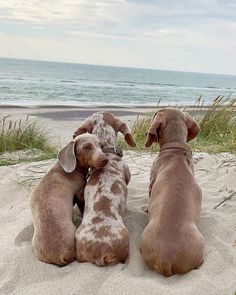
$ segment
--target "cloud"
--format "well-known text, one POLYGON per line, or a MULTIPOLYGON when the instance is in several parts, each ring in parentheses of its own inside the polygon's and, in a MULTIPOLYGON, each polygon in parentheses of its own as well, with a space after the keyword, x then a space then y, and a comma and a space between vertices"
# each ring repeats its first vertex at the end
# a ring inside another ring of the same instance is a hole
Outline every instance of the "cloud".
POLYGON ((186 28, 196 31, 202 29, 202 25, 207 26, 215 23, 219 21, 227 23, 236 23, 236 4, 232 1, 209 0, 207 1, 199 0, 190 1, 150 0, 146 1, 136 0, 102 0, 98 1, 76 0, 63 0, 51 1, 43 0, 39 1, 1 0, 0 5, 0 17, 2 20, 19 23, 27 23, 44 27, 49 29, 51 25, 67 33, 87 33, 93 35, 124 36, 150 36, 158 30, 182 30, 186 28))
MULTIPOLYGON (((0 28, 6 39, 7 34, 16 34, 23 39, 29 38, 29 44, 36 44, 33 39, 42 39, 52 47, 67 42, 66 49, 74 53, 70 56, 70 61, 124 65, 207 71, 236 72, 236 63, 234 55, 236 48, 236 2, 228 0, 178 0, 174 1, 166 0, 101 0, 97 1, 79 0, 59 0, 55 1, 37 0, 22 1, 18 0, 0 0, 0 19, 5 25, 0 28), (11 32, 2 28, 15 25, 11 32), (80 52, 80 57, 76 56, 76 47, 80 52), (97 47, 99 51, 99 58, 97 54, 97 47)), ((46 54, 51 60, 54 56, 50 57, 49 50, 41 55, 43 59, 46 54)), ((62 51, 59 60, 65 58, 62 51)))

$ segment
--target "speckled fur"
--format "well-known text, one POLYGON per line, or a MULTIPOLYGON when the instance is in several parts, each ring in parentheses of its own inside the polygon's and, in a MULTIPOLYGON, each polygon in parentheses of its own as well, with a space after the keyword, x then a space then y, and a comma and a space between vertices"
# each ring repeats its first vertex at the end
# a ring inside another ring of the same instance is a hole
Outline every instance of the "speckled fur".
MULTIPOLYGON (((129 233, 123 222, 122 216, 126 207, 127 197, 127 185, 130 179, 130 173, 128 167, 119 156, 111 153, 106 153, 109 160, 107 165, 102 169, 96 169, 92 170, 90 178, 85 189, 85 209, 82 223, 76 232, 76 257, 79 262, 93 262, 99 266, 103 266, 120 262, 125 262, 128 256, 129 250, 129 233)), ((117 131, 116 127, 117 119, 112 115, 108 113, 96 113, 86 122, 93 125, 91 132, 96 135, 104 145, 104 147, 116 147, 117 143, 117 131)))

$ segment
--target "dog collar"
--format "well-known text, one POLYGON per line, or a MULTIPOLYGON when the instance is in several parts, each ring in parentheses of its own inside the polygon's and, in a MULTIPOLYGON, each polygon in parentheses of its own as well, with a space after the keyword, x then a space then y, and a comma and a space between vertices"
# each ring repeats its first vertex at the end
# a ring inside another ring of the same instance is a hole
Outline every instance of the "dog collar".
POLYGON ((168 142, 170 143, 163 144, 160 148, 160 152, 165 151, 163 150, 174 149, 182 149, 190 153, 192 153, 192 152, 188 145, 183 143, 173 142, 168 142))
POLYGON ((108 148, 103 148, 103 152, 106 153, 112 153, 120 157, 123 157, 123 152, 121 148, 117 147, 112 147, 108 148))

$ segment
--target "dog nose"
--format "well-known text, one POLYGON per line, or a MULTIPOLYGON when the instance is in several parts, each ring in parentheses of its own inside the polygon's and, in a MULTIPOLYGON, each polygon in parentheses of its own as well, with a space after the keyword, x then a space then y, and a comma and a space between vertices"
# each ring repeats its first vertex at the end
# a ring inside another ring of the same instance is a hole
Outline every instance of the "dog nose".
POLYGON ((103 159, 101 163, 103 163, 101 164, 105 166, 108 162, 108 159, 106 158, 104 159, 103 159))

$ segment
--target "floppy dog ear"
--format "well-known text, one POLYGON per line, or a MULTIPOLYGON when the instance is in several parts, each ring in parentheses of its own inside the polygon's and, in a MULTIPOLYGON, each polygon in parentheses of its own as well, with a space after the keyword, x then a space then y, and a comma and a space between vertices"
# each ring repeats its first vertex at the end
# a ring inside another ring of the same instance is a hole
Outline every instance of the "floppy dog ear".
POLYGON ((58 153, 58 161, 61 166, 65 172, 70 173, 74 171, 76 167, 76 158, 74 149, 75 147, 75 141, 71 141, 58 153))
POLYGON ((188 130, 187 141, 188 142, 195 138, 200 131, 200 128, 196 121, 187 113, 185 113, 186 117, 186 125, 188 130))
POLYGON ((117 132, 121 132, 124 136, 124 138, 127 144, 132 147, 136 147, 136 144, 132 135, 129 128, 126 123, 125 123, 118 119, 116 119, 116 128, 117 132))
POLYGON ((94 125, 91 119, 86 119, 81 125, 74 133, 73 135, 73 139, 77 136, 88 132, 89 133, 91 134, 93 129, 94 125))
POLYGON ((149 147, 154 143, 152 142, 157 142, 157 135, 158 129, 165 126, 166 122, 166 120, 162 112, 157 112, 154 116, 151 124, 146 134, 147 136, 146 142, 145 143, 145 147, 149 147))

